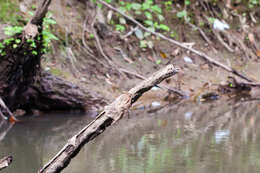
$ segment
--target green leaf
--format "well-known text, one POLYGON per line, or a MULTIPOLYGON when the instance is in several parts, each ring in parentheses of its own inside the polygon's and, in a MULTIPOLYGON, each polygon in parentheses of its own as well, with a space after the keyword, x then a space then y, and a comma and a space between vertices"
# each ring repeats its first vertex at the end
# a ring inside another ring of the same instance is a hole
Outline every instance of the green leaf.
POLYGON ((211 25, 212 24, 213 24, 215 20, 216 19, 212 17, 208 17, 207 19, 211 25))
POLYGON ((132 4, 131 3, 127 3, 126 7, 125 5, 126 10, 130 11, 132 7, 132 4))
POLYGON ((190 5, 191 1, 190 3, 190 0, 185 0, 185 5, 190 5))
POLYGON ((151 13, 147 11, 144 13, 147 19, 151 20, 153 17, 151 13))
POLYGON ((144 22, 146 25, 153 26, 153 21, 149 20, 145 20, 144 22))
POLYGON ((170 31, 170 29, 167 25, 163 24, 160 24, 159 27, 159 29, 166 31, 170 31))
POLYGON ((141 15, 142 13, 143 12, 136 10, 138 11, 135 11, 136 16, 137 15, 141 15))
POLYGON ((150 4, 148 3, 143 3, 142 6, 142 10, 146 10, 150 8, 150 4))
POLYGON ((17 39, 14 41, 18 44, 22 41, 19 39, 17 39))
POLYGON ((132 8, 135 10, 140 10, 142 7, 142 5, 138 3, 132 3, 132 8))
POLYGON ((159 59, 157 60, 156 61, 157 66, 158 65, 161 64, 161 60, 159 59))
POLYGON ((119 1, 119 4, 123 6, 124 4, 125 6, 125 2, 123 1, 119 1))
POLYGON ((123 25, 117 24, 116 25, 116 30, 122 32, 126 31, 125 30, 125 27, 123 25))
POLYGON ((31 11, 28 11, 28 13, 31 17, 32 16, 35 14, 31 11))
POLYGON ((158 14, 157 17, 159 20, 161 22, 165 20, 164 16, 160 14, 158 14))
POLYGON ((147 41, 145 40, 141 40, 140 43, 140 48, 147 48, 147 41))
POLYGON ((178 12, 177 15, 178 18, 185 18, 183 17, 187 16, 187 11, 185 10, 178 12))
POLYGON ((119 11, 123 13, 124 13, 128 10, 124 7, 119 7, 119 11))
POLYGON ((151 5, 151 10, 154 12, 162 14, 160 13, 162 13, 162 9, 157 5, 153 5, 152 7, 151 5))
POLYGON ((34 50, 32 52, 33 55, 38 55, 38 52, 34 50))
POLYGON ((48 18, 44 18, 44 25, 49 24, 57 24, 57 23, 54 19, 48 18))
POLYGON ((5 39, 4 42, 4 44, 9 45, 11 42, 12 40, 13 42, 14 38, 8 38, 10 39, 5 39))
POLYGON ((17 48, 17 44, 13 44, 13 47, 14 49, 17 48))
POLYGON ((8 26, 4 28, 4 31, 5 35, 12 36, 18 33, 21 33, 23 31, 23 27, 19 26, 8 26))
POLYGON ((4 47, 3 43, 0 42, 0 49, 3 49, 5 46, 4 47))

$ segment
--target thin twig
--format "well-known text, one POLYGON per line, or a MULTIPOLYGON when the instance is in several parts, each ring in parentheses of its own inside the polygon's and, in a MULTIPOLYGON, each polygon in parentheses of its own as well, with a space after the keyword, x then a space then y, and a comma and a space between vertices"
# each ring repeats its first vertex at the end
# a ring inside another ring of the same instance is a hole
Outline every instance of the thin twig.
POLYGON ((207 36, 202 29, 191 23, 188 23, 190 26, 199 31, 201 35, 208 44, 212 45, 212 43, 208 37, 207 36))
POLYGON ((134 28, 130 28, 132 29, 126 34, 122 36, 121 35, 121 39, 125 39, 134 33, 138 28, 138 26, 134 28))
POLYGON ((154 31, 152 31, 144 26, 139 22, 124 13, 111 5, 107 3, 102 0, 98 0, 100 3, 125 17, 127 19, 131 21, 137 25, 142 29, 147 32, 152 33, 152 34, 157 36, 174 44, 180 47, 190 51, 196 54, 213 64, 227 71, 232 73, 237 76, 249 82, 252 82, 252 80, 247 77, 234 69, 223 64, 215 60, 204 53, 187 46, 186 46, 179 42, 175 40, 171 39, 160 33, 158 33, 154 31))
POLYGON ((213 33, 219 41, 228 51, 233 52, 235 51, 227 44, 225 42, 221 37, 220 32, 218 31, 217 31, 213 32, 213 33))

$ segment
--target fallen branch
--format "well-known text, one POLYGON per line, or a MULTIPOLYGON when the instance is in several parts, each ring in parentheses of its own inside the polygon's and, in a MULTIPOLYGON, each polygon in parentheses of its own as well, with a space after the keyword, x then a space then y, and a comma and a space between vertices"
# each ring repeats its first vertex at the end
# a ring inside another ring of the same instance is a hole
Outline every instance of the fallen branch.
POLYGON ((72 158, 77 155, 83 145, 88 142, 92 140, 100 134, 105 131, 106 128, 112 124, 118 121, 123 115, 140 96, 144 93, 149 90, 154 86, 158 84, 165 79, 177 73, 180 70, 172 65, 168 65, 168 66, 154 74, 128 92, 119 96, 116 100, 109 105, 105 107, 104 111, 99 114, 95 119, 69 140, 67 144, 60 150, 56 156, 49 161, 46 165, 44 165, 42 169, 37 172, 40 173, 57 173, 64 169, 69 163, 72 158))
POLYGON ((0 160, 0 170, 1 170, 9 166, 11 163, 13 159, 12 156, 6 156, 8 157, 4 157, 4 158, 0 160))
POLYGON ((196 50, 181 43, 175 40, 171 39, 160 33, 158 33, 149 29, 144 26, 139 22, 133 18, 129 16, 107 3, 102 0, 98 0, 98 2, 109 8, 114 11, 120 14, 137 25, 138 26, 145 31, 157 36, 174 44, 180 47, 190 51, 198 55, 209 62, 227 71, 232 73, 237 76, 249 82, 252 82, 252 80, 247 77, 234 69, 223 64, 215 60, 204 53, 196 50))

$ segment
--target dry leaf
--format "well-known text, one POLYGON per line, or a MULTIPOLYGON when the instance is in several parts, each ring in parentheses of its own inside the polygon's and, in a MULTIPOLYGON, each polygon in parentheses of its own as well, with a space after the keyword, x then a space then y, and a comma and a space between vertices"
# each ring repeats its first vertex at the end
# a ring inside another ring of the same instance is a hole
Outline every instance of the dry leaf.
POLYGON ((257 49, 256 54, 258 55, 256 56, 260 58, 260 50, 257 49))
POLYGON ((165 53, 161 51, 160 52, 160 56, 165 59, 166 57, 167 59, 167 57, 166 53, 165 53))

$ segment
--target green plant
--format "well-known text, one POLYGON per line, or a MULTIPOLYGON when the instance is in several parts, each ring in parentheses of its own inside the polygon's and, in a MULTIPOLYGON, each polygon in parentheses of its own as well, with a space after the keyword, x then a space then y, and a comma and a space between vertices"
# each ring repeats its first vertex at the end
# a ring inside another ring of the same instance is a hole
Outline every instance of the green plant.
POLYGON ((256 6, 260 5, 260 1, 258 0, 249 0, 248 5, 249 8, 254 8, 256 6))
POLYGON ((115 27, 116 25, 116 30, 122 32, 126 31, 125 30, 125 26, 124 26, 120 24, 116 24, 115 27))
POLYGON ((177 12, 176 16, 181 19, 182 19, 186 22, 190 22, 191 19, 188 15, 187 11, 184 9, 184 10, 177 12))
MULTIPOLYGON (((153 0, 146 0, 142 3, 131 2, 127 2, 120 0, 122 1, 119 1, 120 8, 119 8, 121 12, 132 14, 139 16, 143 16, 145 17, 144 24, 150 28, 153 28, 154 31, 158 29, 164 31, 170 31, 170 28, 166 25, 161 23, 163 20, 164 22, 164 17, 162 14, 162 10, 160 6, 156 4, 155 4, 153 0)), ((122 28, 122 26, 118 26, 116 23, 116 30, 123 31, 125 31, 126 30, 122 28)), ((120 25, 124 24, 121 22, 120 22, 120 25)))
POLYGON ((12 36, 18 33, 21 33, 23 29, 23 27, 21 26, 8 26, 4 28, 4 33, 9 36, 12 36))
MULTIPOLYGON (((51 29, 51 25, 57 24, 55 23, 57 22, 53 19, 52 18, 52 14, 50 13, 48 13, 44 19, 43 21, 43 25, 42 36, 38 35, 36 39, 37 41, 41 41, 41 37, 42 39, 43 48, 41 50, 42 53, 46 53, 52 40, 58 40, 58 38, 52 33, 51 29)), ((0 41, 0 52, 3 57, 5 54, 5 52, 3 51, 5 47, 11 45, 12 48, 15 49, 21 44, 21 39, 17 38, 16 38, 13 36, 20 33, 23 31, 23 27, 21 26, 9 26, 3 29, 6 31, 4 33, 9 36, 11 37, 6 39, 1 43, 0 41)), ((37 52, 37 45, 36 41, 31 39, 27 39, 26 41, 29 45, 31 47, 31 51, 32 55, 36 55, 40 54, 37 52)))
POLYGON ((51 13, 47 13, 47 14, 43 21, 43 32, 42 30, 43 45, 44 47, 42 51, 44 53, 46 53, 50 44, 52 40, 58 40, 58 38, 52 33, 51 29, 51 25, 55 25, 56 23, 56 22, 53 18, 52 20, 52 15, 51 13))
POLYGON ((165 2, 164 1, 164 5, 167 11, 173 10, 172 9, 173 2, 169 0, 165 2))

